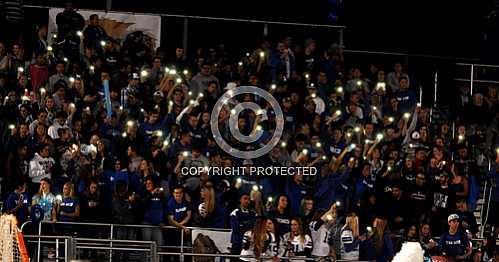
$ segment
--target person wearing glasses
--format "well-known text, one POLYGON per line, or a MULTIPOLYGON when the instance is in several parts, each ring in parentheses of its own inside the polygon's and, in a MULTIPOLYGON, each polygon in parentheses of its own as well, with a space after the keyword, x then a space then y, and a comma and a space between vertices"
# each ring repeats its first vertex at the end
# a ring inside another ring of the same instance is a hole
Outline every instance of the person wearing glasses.
POLYGON ((470 241, 468 238, 466 233, 459 231, 459 215, 455 214, 448 215, 448 219, 449 231, 441 235, 438 247, 439 247, 439 253, 446 258, 451 261, 457 262, 460 261, 466 261, 472 252, 472 246, 470 241))

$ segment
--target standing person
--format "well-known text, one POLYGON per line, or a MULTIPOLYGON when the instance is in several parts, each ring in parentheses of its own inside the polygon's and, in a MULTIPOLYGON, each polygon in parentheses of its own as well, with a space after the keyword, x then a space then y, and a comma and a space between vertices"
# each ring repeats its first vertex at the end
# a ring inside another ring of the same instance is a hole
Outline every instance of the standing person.
POLYGON ((313 242, 313 249, 311 255, 315 257, 320 261, 325 261, 330 258, 331 255, 334 259, 336 257, 336 253, 334 249, 330 247, 330 230, 332 226, 336 222, 337 214, 337 209, 336 204, 332 204, 330 209, 325 212, 320 213, 316 213, 309 226, 313 242))
POLYGON ((50 156, 50 149, 49 145, 45 144, 41 144, 38 151, 30 162, 30 167, 29 176, 31 180, 30 192, 36 192, 35 190, 40 187, 41 182, 43 178, 51 179, 52 173, 52 168, 55 164, 55 160, 50 156))
POLYGON ((455 196, 453 191, 449 187, 449 180, 447 172, 442 172, 438 178, 438 182, 434 184, 433 189, 431 220, 431 225, 432 231, 436 234, 440 234, 444 232, 445 228, 445 217, 450 213, 449 210, 455 206, 455 196))
MULTIPOLYGON (((230 217, 230 223, 232 231, 231 238, 231 254, 236 255, 240 255, 241 253, 243 242, 243 237, 245 232, 253 228, 256 215, 255 211, 249 209, 250 199, 250 195, 247 193, 243 193, 239 198, 240 206, 231 212, 230 217)), ((234 258, 230 261, 240 261, 238 258, 234 258)))
MULTIPOLYGON (((80 214, 80 203, 79 199, 75 196, 74 187, 73 183, 68 182, 63 185, 63 192, 62 199, 59 198, 59 194, 56 198, 57 199, 55 207, 55 211, 58 221, 65 222, 75 222, 79 218, 80 214)), ((73 225, 62 225, 61 229, 64 235, 73 235, 75 231, 73 225)))
MULTIPOLYGON (((135 193, 130 193, 128 192, 126 183, 123 181, 118 181, 116 184, 116 191, 113 197, 112 204, 112 215, 114 223, 121 224, 135 224, 135 213, 137 212, 136 203, 137 201, 135 193)), ((129 239, 137 239, 137 233, 135 228, 125 227, 116 227, 116 233, 115 238, 124 240, 129 239)), ((117 251, 115 257, 117 261, 128 261, 130 253, 122 251, 117 251)))
MULTIPOLYGON (((175 226, 177 230, 175 230, 172 236, 169 244, 173 246, 179 246, 181 243, 181 230, 183 230, 184 235, 188 235, 190 231, 187 227, 189 224, 192 216, 192 212, 188 202, 184 199, 184 188, 180 185, 173 187, 173 196, 168 202, 167 209, 169 225, 175 226)), ((178 261, 178 257, 174 258, 178 261)))
POLYGON ((29 201, 29 197, 26 191, 27 187, 25 182, 21 180, 16 180, 16 187, 14 191, 10 194, 5 203, 5 209, 8 214, 12 214, 16 216, 17 222, 18 225, 22 225, 28 219, 29 213, 29 208, 31 203, 29 201))
POLYGON ((360 243, 359 234, 359 223, 358 218, 355 213, 350 213, 346 218, 345 224, 341 230, 341 239, 340 237, 341 245, 341 260, 359 260, 359 241, 360 243))
POLYGON ((278 261, 278 258, 274 254, 271 248, 276 245, 276 236, 271 232, 267 230, 267 218, 258 218, 253 229, 245 232, 242 243, 242 250, 240 254, 242 256, 253 256, 256 258, 241 258, 241 260, 254 262, 259 261, 261 256, 272 256, 274 261, 278 261))
MULTIPOLYGON (((51 180, 47 178, 42 178, 40 182, 39 191, 32 198, 32 206, 36 206, 40 208, 43 214, 39 214, 42 216, 40 220, 47 222, 56 222, 56 214, 55 210, 56 198, 51 191, 51 180)), ((54 228, 47 228, 42 226, 42 234, 54 234, 54 228)), ((50 246, 48 256, 49 258, 55 256, 55 249, 50 246)), ((34 217, 38 215, 38 214, 31 212, 31 220, 37 221, 39 219, 34 217)))
POLYGON ((430 225, 428 224, 423 224, 421 227, 419 235, 420 237, 420 242, 422 246, 425 253, 425 256, 430 256, 434 254, 435 252, 435 247, 437 246, 438 242, 434 241, 431 234, 430 225))
POLYGON ((226 210, 221 203, 217 201, 214 188, 212 183, 208 181, 208 182, 201 186, 201 193, 202 203, 198 206, 199 218, 199 223, 202 227, 213 228, 224 228, 225 224, 225 220, 223 219, 226 215, 226 210))
POLYGON ((278 227, 278 233, 279 237, 281 237, 286 233, 290 231, 290 228, 291 218, 289 214, 289 204, 288 206, 289 201, 287 196, 285 195, 280 195, 277 199, 277 205, 275 209, 269 213, 269 217, 274 219, 277 221, 278 227))
POLYGON ((56 200, 55 196, 51 193, 51 183, 50 179, 46 178, 42 178, 40 182, 39 191, 32 198, 32 205, 38 205, 42 208, 43 212, 43 219, 41 220, 48 221, 56 221, 55 217, 52 211, 56 200))
MULTIPOLYGON (((284 234, 282 243, 284 252, 283 257, 289 257, 302 256, 309 257, 311 253, 312 249, 312 240, 310 236, 304 232, 301 220, 298 218, 293 218, 291 221, 291 231, 285 234, 284 234)), ((293 259, 293 261, 306 261, 304 260, 297 260, 293 259)))
POLYGON ((439 253, 446 258, 456 262, 459 261, 466 261, 472 253, 471 243, 466 234, 459 231, 459 215, 455 214, 448 215, 448 219, 449 231, 441 235, 438 247, 439 247, 439 253))
POLYGON ((374 220, 373 225, 374 231, 369 226, 367 230, 369 234, 367 237, 362 237, 361 240, 365 240, 364 247, 363 254, 360 255, 360 260, 375 260, 381 262, 387 262, 391 260, 394 255, 394 246, 390 236, 390 232, 387 225, 387 220, 379 217, 374 220))
POLYGON ((151 226, 146 227, 142 229, 142 239, 146 241, 155 241, 159 247, 163 245, 163 235, 162 228, 164 225, 166 218, 166 214, 165 214, 167 203, 163 193, 163 188, 158 187, 157 183, 153 177, 148 177, 145 181, 146 191, 147 189, 147 194, 143 200, 143 205, 145 212, 143 218, 142 224, 151 226))
MULTIPOLYGON (((211 64, 206 62, 201 65, 201 71, 191 79, 191 83, 190 90, 192 93, 192 97, 197 97, 200 93, 204 93, 205 90, 207 90, 209 83, 213 81, 216 82, 217 86, 219 86, 219 82, 217 78, 217 77, 212 74, 212 66, 211 64)), ((220 93, 220 89, 215 92, 220 93)))

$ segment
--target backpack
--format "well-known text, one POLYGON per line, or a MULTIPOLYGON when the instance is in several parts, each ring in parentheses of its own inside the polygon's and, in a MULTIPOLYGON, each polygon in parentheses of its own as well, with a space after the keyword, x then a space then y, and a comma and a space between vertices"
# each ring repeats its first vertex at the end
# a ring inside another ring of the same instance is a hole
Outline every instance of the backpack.
MULTIPOLYGON (((198 234, 193 244, 193 253, 212 254, 217 254, 221 253, 216 246, 213 240, 208 236, 200 233, 201 234, 198 234)), ((196 256, 198 257, 194 257, 193 261, 196 262, 211 262, 215 261, 215 257, 206 257, 196 256)))

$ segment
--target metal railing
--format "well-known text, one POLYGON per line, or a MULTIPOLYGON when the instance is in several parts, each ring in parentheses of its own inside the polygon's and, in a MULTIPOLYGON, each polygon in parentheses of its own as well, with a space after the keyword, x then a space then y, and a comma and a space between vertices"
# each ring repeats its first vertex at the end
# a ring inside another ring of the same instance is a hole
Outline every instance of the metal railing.
MULTIPOLYGON (((261 35, 255 35, 248 39, 255 39, 259 37, 267 37, 269 33, 269 26, 275 26, 276 28, 275 32, 280 32, 283 27, 293 27, 294 30, 287 30, 291 32, 295 32, 297 28, 311 28, 331 30, 338 34, 334 37, 339 45, 339 46, 344 47, 344 31, 346 27, 341 25, 320 24, 314 23, 306 23, 266 20, 246 19, 223 17, 200 16, 148 12, 132 12, 113 10, 106 13, 114 13, 138 15, 150 15, 159 16, 163 19, 172 24, 176 24, 182 28, 181 33, 182 45, 184 50, 188 51, 188 45, 189 37, 193 37, 191 32, 194 28, 193 26, 197 21, 210 22, 222 22, 219 26, 228 25, 228 23, 243 25, 256 25, 262 27, 256 28, 252 27, 252 32, 260 32, 261 35), (175 18, 175 21, 170 20, 175 18)), ((60 8, 60 7, 40 5, 24 5, 25 8, 50 9, 48 8, 60 8)), ((82 11, 90 11, 87 9, 82 9, 82 11)), ((207 26, 204 22, 202 25, 207 26)), ((325 35, 324 31, 321 35, 325 35)), ((165 42, 160 45, 165 45, 165 42)), ((161 35, 167 35, 162 33, 161 35)))
MULTIPOLYGON (((188 248, 185 244, 184 232, 181 230, 180 246, 169 246, 163 245, 158 247, 154 241, 121 240, 115 239, 116 228, 122 227, 140 229, 146 228, 177 229, 175 226, 164 226, 142 225, 122 224, 100 223, 69 222, 55 222, 43 221, 38 224, 38 234, 37 236, 50 238, 50 236, 42 236, 42 225, 66 225, 79 226, 102 227, 108 227, 109 237, 108 239, 87 238, 76 237, 72 238, 76 241, 76 250, 84 249, 107 250, 109 251, 109 261, 112 262, 113 251, 119 250, 136 251, 148 251, 156 250, 159 248, 172 248, 179 249, 178 255, 183 259, 184 250, 188 248), (130 245, 132 244, 150 244, 154 243, 154 247, 151 246, 149 249, 137 249, 130 245), (94 242, 105 243, 109 243, 106 246, 98 245, 94 242), (117 247, 116 244, 128 244, 124 247, 117 247)), ((188 227, 188 229, 193 230, 198 229, 223 232, 231 232, 231 229, 210 228, 188 227)), ((37 249, 37 258, 40 262, 41 246, 42 243, 39 238, 37 249)), ((21 225, 21 231, 32 221, 27 221, 21 225)), ((156 256, 154 251, 152 257, 156 256)))
POLYGON ((459 70, 461 68, 465 69, 468 74, 469 78, 462 77, 458 77, 454 78, 455 81, 469 83, 470 87, 470 92, 473 96, 475 89, 476 84, 499 84, 499 79, 492 79, 488 78, 492 75, 492 73, 487 73, 486 71, 496 70, 495 73, 499 72, 499 65, 482 64, 466 63, 455 63, 459 70), (482 76, 488 77, 485 79, 481 79, 479 72, 482 76))
MULTIPOLYGON (((56 249, 56 257, 57 261, 64 259, 65 262, 77 258, 78 251, 85 250, 100 250, 109 252, 109 261, 113 261, 113 251, 142 252, 150 254, 150 262, 155 262, 160 261, 161 256, 178 256, 182 262, 185 257, 197 257, 244 258, 256 259, 254 256, 249 256, 233 255, 224 253, 210 254, 190 252, 185 251, 193 248, 185 245, 185 238, 182 230, 180 242, 180 246, 158 246, 155 241, 142 241, 131 239, 113 239, 114 235, 110 235, 108 239, 89 238, 64 236, 55 235, 51 236, 45 236, 41 235, 42 224, 68 225, 79 226, 89 226, 93 227, 102 226, 109 226, 110 232, 117 227, 140 228, 159 228, 159 226, 122 224, 96 223, 70 222, 58 222, 54 223, 48 222, 42 222, 38 225, 39 235, 24 235, 27 243, 32 243, 37 244, 36 261, 41 261, 41 245, 46 244, 55 245, 56 249), (161 248, 174 248, 179 250, 179 252, 169 252, 158 250, 161 248), (63 256, 61 256, 60 245, 64 245, 63 256)), ((280 257, 280 259, 315 261, 317 258, 309 257, 280 257)), ((188 227, 190 229, 208 230, 230 232, 228 229, 188 227)), ((470 239, 476 243, 482 243, 485 238, 474 238, 470 239)), ((164 229, 176 229, 176 227, 170 226, 163 226, 164 229)), ((23 228, 31 221, 28 221, 20 227, 23 228)), ((259 259, 271 259, 271 257, 262 257, 259 259)))

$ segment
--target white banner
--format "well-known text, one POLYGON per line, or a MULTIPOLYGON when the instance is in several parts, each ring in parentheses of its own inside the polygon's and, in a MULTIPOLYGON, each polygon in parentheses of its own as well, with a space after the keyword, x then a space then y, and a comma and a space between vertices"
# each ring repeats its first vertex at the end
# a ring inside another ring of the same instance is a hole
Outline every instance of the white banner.
MULTIPOLYGON (((106 31, 108 35, 121 41, 130 33, 137 31, 142 31, 151 37, 155 40, 155 48, 160 47, 161 33, 161 16, 147 15, 133 14, 114 12, 106 12, 94 10, 77 10, 83 16, 87 24, 90 15, 97 14, 100 19, 100 24, 106 31)), ((50 44, 52 39, 52 34, 57 32, 56 16, 65 9, 60 8, 49 8, 49 14, 48 31, 49 33, 48 38, 50 44)))
POLYGON ((193 229, 192 232, 192 244, 194 244, 194 242, 198 234, 202 234, 211 238, 214 242, 218 249, 221 253, 230 253, 231 241, 230 243, 231 237, 231 232, 215 231, 209 230, 205 230, 193 229))

